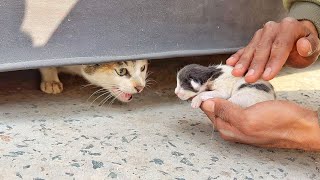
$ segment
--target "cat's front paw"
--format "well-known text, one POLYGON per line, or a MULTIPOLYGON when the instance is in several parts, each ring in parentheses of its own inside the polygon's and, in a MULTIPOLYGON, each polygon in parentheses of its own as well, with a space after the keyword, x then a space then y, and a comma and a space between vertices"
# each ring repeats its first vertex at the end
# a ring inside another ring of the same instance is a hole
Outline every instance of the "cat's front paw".
POLYGON ((50 94, 57 94, 62 92, 63 90, 63 84, 60 82, 51 81, 49 82, 41 82, 40 89, 44 92, 50 94))
POLYGON ((199 108, 201 106, 202 102, 202 100, 200 96, 197 96, 193 98, 191 104, 192 107, 195 108, 199 108))

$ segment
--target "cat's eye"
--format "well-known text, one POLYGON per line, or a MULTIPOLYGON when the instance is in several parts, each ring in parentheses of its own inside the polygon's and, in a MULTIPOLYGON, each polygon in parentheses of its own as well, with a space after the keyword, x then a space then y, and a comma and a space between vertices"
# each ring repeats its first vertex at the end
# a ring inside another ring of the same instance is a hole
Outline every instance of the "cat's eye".
POLYGON ((145 69, 145 65, 141 67, 141 71, 142 73, 145 69))
POLYGON ((128 75, 126 74, 128 73, 126 68, 121 68, 118 72, 116 69, 117 74, 120 76, 128 75))

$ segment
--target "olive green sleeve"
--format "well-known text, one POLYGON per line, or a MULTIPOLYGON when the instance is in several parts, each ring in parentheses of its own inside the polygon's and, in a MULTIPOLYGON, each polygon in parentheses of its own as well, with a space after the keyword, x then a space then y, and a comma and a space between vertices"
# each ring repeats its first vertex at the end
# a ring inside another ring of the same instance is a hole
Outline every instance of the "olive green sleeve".
POLYGON ((320 35, 320 0, 283 0, 283 4, 284 6, 289 12, 288 16, 291 17, 293 17, 299 20, 307 20, 311 21, 315 25, 318 32, 319 37, 320 35))

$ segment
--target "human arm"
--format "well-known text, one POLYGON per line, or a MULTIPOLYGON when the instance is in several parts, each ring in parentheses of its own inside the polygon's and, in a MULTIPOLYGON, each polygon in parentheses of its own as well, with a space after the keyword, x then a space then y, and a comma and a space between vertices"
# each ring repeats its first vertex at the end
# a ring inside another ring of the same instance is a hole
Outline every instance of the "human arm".
POLYGON ((287 101, 269 101, 260 103, 244 109, 228 101, 221 99, 213 99, 203 102, 201 108, 212 121, 215 127, 220 133, 221 137, 226 140, 236 142, 262 147, 288 148, 291 149, 300 149, 314 151, 320 151, 320 128, 316 111, 304 108, 294 103, 287 101))
POLYGON ((278 22, 268 21, 263 27, 257 31, 248 45, 234 54, 227 60, 227 64, 235 67, 232 73, 235 76, 241 76, 246 75, 245 80, 251 83, 256 81, 260 78, 267 80, 274 78, 285 64, 297 68, 303 68, 308 66, 315 62, 319 56, 320 52, 320 42, 319 38, 320 20, 320 0, 314 0, 311 2, 288 0, 284 2, 285 7, 290 8, 289 17, 283 19, 282 21, 278 22))

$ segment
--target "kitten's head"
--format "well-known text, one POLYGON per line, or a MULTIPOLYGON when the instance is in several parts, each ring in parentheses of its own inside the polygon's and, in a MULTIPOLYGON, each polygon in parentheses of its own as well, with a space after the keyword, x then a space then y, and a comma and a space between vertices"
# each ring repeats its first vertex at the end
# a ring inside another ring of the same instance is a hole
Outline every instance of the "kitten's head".
POLYGON ((179 71, 177 75, 177 85, 175 89, 175 94, 182 100, 187 100, 191 98, 192 98, 200 93, 208 90, 208 84, 210 80, 212 80, 221 75, 221 69, 216 67, 217 66, 211 66, 207 67, 195 64, 191 64, 186 66, 179 71))
POLYGON ((148 60, 138 60, 136 61, 132 61, 116 62, 101 64, 87 65, 83 65, 82 69, 82 73, 85 78, 92 84, 99 86, 107 90, 115 97, 119 100, 123 102, 128 102, 132 99, 132 95, 138 93, 142 91, 146 84, 147 71, 148 65, 148 60))

